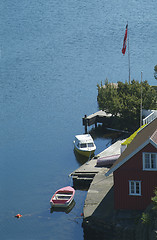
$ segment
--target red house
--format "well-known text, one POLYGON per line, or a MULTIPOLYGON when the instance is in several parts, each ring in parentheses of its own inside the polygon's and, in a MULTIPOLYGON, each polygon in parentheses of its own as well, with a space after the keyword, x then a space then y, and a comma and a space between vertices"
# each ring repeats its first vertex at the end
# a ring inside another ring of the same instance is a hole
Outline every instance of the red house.
POLYGON ((143 210, 151 203, 151 199, 154 195, 154 191, 157 186, 157 118, 147 125, 141 130, 140 130, 136 136, 132 141, 114 164, 106 174, 107 176, 113 173, 114 179, 114 201, 115 209, 128 209, 143 210))

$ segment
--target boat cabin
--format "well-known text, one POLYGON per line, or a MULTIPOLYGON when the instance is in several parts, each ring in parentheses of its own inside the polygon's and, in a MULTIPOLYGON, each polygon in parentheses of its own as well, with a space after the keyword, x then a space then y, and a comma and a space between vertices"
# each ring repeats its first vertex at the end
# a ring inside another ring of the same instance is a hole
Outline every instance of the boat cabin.
POLYGON ((84 134, 86 135, 76 135, 75 138, 75 143, 78 148, 89 148, 94 147, 94 143, 92 137, 88 134, 84 134))

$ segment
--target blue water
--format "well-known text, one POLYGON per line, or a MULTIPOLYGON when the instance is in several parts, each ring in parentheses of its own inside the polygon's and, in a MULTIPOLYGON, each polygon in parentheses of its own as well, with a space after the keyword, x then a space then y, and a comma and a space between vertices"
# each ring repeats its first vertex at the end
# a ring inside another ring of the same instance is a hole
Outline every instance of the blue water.
MULTIPOLYGON (((75 196, 76 205, 69 214, 62 212, 56 212, 50 213, 49 201, 54 191, 63 186, 72 184, 68 175, 80 165, 73 152, 73 140, 75 135, 83 133, 82 118, 85 114, 90 114, 98 110, 97 103, 97 85, 106 79, 113 82, 128 80, 128 57, 122 55, 121 51, 126 22, 128 21, 129 27, 130 59, 131 79, 140 80, 142 71, 144 80, 148 80, 149 84, 156 85, 154 77, 154 67, 157 63, 157 25, 156 0, 111 1, 93 0, 94 1, 58 0, 20 0, 1 0, 0 6, 0 143, 0 235, 2 240, 34 240, 38 239, 59 240, 83 239, 82 220, 81 216, 86 192, 77 190, 75 196), (22 213, 23 217, 19 219, 12 217, 18 213, 22 213)), ((94 139, 97 146, 96 154, 103 150, 111 144, 112 137, 102 136, 94 139)))

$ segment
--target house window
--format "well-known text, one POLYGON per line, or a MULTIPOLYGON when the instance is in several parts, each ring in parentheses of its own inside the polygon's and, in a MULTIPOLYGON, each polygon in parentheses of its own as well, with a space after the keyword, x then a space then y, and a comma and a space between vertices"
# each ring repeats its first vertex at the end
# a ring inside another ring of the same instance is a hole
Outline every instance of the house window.
POLYGON ((155 153, 143 153, 143 169, 146 170, 157 170, 157 154, 155 153))
POLYGON ((129 194, 132 195, 140 196, 141 194, 141 181, 136 181, 133 180, 129 181, 129 194))

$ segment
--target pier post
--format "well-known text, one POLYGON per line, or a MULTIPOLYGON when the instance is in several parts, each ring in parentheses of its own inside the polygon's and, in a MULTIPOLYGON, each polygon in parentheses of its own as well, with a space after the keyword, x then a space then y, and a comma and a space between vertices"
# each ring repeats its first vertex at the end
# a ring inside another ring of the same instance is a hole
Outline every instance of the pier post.
POLYGON ((90 126, 94 124, 96 129, 99 122, 100 123, 104 123, 105 121, 104 119, 113 117, 112 116, 111 114, 107 114, 107 113, 101 110, 97 112, 88 116, 86 115, 84 115, 84 117, 82 119, 83 126, 85 126, 85 133, 87 133, 87 126, 90 126))
POLYGON ((84 117, 85 123, 84 121, 85 125, 85 132, 87 135, 87 118, 86 120, 87 116, 86 114, 84 117))

